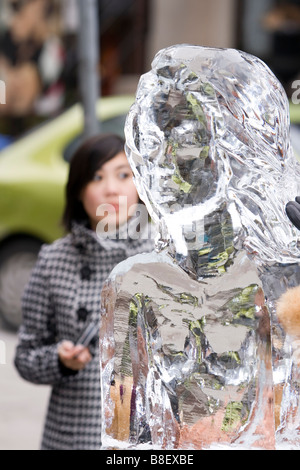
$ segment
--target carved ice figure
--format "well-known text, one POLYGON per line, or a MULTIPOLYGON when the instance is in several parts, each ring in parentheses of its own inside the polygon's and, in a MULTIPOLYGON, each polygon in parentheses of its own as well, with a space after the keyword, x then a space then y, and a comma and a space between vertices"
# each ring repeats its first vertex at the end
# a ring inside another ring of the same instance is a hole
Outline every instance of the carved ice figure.
POLYGON ((160 51, 153 61, 152 70, 141 77, 136 96, 125 125, 127 154, 135 175, 137 189, 159 231, 155 252, 130 258, 116 267, 104 287, 102 294, 101 355, 103 423, 103 448, 166 448, 197 449, 222 446, 271 449, 291 439, 289 445, 298 445, 298 399, 289 344, 276 321, 276 300, 286 288, 299 283, 299 249, 296 231, 285 215, 285 204, 299 193, 299 170, 292 153, 289 136, 289 110, 286 96, 279 82, 265 64, 257 58, 237 50, 178 45, 160 51))

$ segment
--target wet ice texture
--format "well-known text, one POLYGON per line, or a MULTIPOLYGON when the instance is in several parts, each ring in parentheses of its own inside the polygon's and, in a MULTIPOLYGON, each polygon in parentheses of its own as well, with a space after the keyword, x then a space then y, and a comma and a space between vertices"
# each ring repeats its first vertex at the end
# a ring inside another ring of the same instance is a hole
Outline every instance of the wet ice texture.
POLYGON ((125 130, 128 157, 135 175, 138 190, 159 230, 156 251, 149 255, 139 255, 117 266, 104 287, 102 297, 101 353, 103 408, 103 445, 108 448, 151 446, 161 448, 205 448, 217 445, 233 447, 271 448, 285 445, 298 446, 298 402, 296 368, 292 361, 290 343, 276 321, 276 300, 286 288, 299 283, 299 250, 296 231, 285 216, 285 204, 299 193, 299 170, 290 147, 288 102, 280 84, 265 64, 256 58, 238 51, 179 45, 161 51, 154 59, 151 71, 141 77, 135 102, 128 116, 125 130))
POLYGON ((136 96, 136 101, 129 115, 126 128, 128 155, 136 174, 136 182, 141 196, 145 200, 154 220, 160 224, 163 238, 172 238, 176 244, 176 251, 186 253, 186 248, 182 238, 180 227, 187 225, 186 232, 193 221, 202 220, 220 208, 224 201, 231 214, 236 235, 242 226, 243 232, 242 236, 250 250, 258 252, 267 261, 286 261, 288 255, 298 258, 298 249, 295 245, 295 232, 287 222, 284 211, 285 203, 294 198, 297 184, 294 172, 291 168, 294 164, 289 140, 289 110, 286 96, 280 84, 268 68, 257 58, 237 51, 188 46, 177 46, 161 51, 154 60, 151 71, 141 77, 136 96))

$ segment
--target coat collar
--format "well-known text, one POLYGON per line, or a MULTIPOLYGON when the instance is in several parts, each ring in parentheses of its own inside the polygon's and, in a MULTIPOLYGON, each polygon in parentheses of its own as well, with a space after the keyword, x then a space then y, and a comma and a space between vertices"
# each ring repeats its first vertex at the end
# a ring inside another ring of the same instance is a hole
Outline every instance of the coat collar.
POLYGON ((137 218, 132 218, 129 222, 124 224, 116 233, 104 234, 98 234, 89 228, 86 223, 73 222, 71 231, 72 241, 74 245, 81 252, 87 252, 94 253, 99 249, 107 251, 123 249, 128 257, 137 252, 136 251, 148 240, 151 244, 151 233, 150 224, 145 224, 142 226, 138 237, 131 238, 130 234, 135 232, 135 228, 137 224, 137 218))

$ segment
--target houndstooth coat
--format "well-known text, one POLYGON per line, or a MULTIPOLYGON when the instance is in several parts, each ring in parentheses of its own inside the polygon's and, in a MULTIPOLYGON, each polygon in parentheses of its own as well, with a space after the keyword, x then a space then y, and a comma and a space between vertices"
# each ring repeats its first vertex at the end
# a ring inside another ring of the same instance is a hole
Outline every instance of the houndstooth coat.
POLYGON ((19 338, 15 358, 15 364, 20 374, 24 379, 37 384, 47 384, 53 386, 46 418, 42 442, 42 449, 99 449, 101 445, 100 433, 101 411, 99 349, 97 344, 93 344, 90 349, 93 355, 92 361, 81 371, 75 373, 64 367, 58 361, 57 346, 64 338, 74 342, 86 325, 91 321, 100 321, 100 297, 102 285, 113 268, 124 259, 135 254, 153 250, 152 239, 99 240, 94 232, 79 224, 74 224, 71 233, 49 245, 43 246, 23 297, 23 322, 19 332, 19 338))

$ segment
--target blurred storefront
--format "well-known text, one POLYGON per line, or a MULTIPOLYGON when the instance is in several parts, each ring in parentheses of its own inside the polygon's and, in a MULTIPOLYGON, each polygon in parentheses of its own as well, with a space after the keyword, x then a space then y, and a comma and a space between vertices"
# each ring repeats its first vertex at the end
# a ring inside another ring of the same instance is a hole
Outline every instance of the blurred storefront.
POLYGON ((240 21, 237 23, 237 41, 236 46, 261 58, 267 63, 284 86, 288 95, 291 95, 293 81, 300 78, 300 0, 243 0, 238 3, 240 21))
MULTIPOLYGON (((78 100, 78 62, 77 39, 79 24, 77 4, 76 0, 0 0, 0 80, 6 84, 6 104, 0 106, 0 135, 15 137, 40 122, 58 113, 78 100)), ((121 75, 141 74, 144 68, 145 49, 148 19, 148 0, 98 0, 101 56, 99 60, 99 91, 102 96, 113 94, 116 83, 121 75)))
MULTIPOLYGON (((266 61, 288 90, 290 82, 297 77, 300 66, 300 0, 209 0, 123 0, 98 0, 100 57, 99 62, 99 92, 102 96, 134 92, 139 76, 148 69, 155 53, 161 48, 178 43, 190 43, 218 47, 235 47, 254 54, 266 61)), ((80 21, 78 15, 77 0, 0 0, 0 79, 6 84, 6 105, 0 104, 0 133, 3 145, 35 125, 54 116, 80 99, 78 88, 78 71, 77 38, 80 21)))

